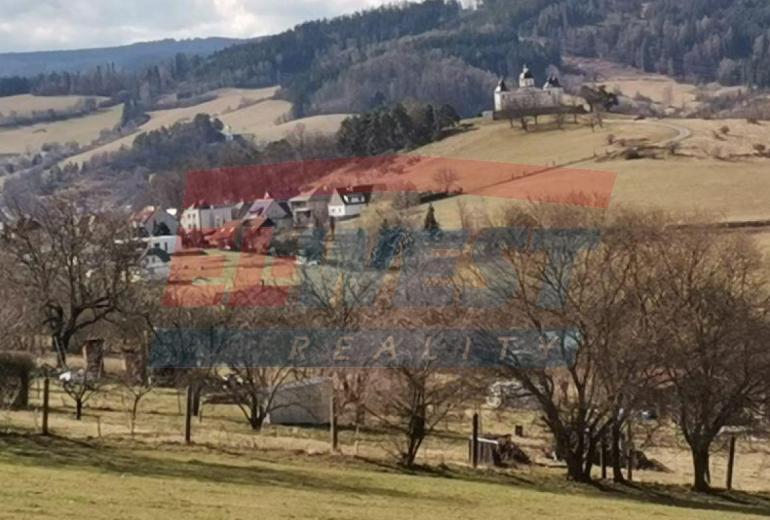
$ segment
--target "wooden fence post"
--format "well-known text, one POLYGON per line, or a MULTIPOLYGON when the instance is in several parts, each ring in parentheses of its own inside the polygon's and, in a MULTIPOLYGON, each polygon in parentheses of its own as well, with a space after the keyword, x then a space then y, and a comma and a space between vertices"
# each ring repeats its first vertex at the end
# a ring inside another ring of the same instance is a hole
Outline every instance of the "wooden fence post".
POLYGON ((46 377, 43 384, 43 395, 42 428, 42 435, 49 435, 48 423, 49 411, 50 379, 46 377))
POLYGON ((185 443, 190 445, 191 441, 191 425, 193 410, 193 402, 195 398, 195 391, 192 385, 188 385, 187 390, 186 402, 185 425, 185 430, 184 434, 185 438, 185 443))
POLYGON ((473 468, 476 468, 478 465, 479 451, 479 444, 478 440, 479 436, 479 414, 474 412, 472 422, 472 428, 471 451, 471 460, 473 468))
POLYGON ((338 439, 337 418, 335 396, 332 391, 329 402, 330 426, 330 440, 331 448, 332 452, 338 452, 338 439))
POLYGON ((735 451, 736 445, 736 439, 735 435, 732 435, 730 441, 728 458, 727 465, 726 488, 728 490, 732 490, 733 479, 734 469, 735 451))

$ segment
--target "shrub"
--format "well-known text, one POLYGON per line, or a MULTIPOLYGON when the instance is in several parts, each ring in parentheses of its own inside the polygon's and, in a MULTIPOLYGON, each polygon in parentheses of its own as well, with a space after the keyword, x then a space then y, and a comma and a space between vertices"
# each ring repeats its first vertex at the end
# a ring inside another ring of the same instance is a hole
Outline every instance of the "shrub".
POLYGON ((639 151, 636 147, 632 147, 626 149, 623 154, 625 160, 633 160, 640 159, 641 155, 639 151))
POLYGON ((32 371, 35 367, 32 357, 27 354, 4 352, 0 354, 0 408, 9 408, 14 409, 25 408, 28 403, 28 389, 32 371))

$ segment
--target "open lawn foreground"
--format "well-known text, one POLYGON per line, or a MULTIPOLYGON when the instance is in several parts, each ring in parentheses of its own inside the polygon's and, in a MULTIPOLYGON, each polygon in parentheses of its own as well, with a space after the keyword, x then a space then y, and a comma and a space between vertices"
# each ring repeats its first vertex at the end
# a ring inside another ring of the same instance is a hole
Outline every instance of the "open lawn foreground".
POLYGON ((9 434, 0 436, 0 518, 179 519, 218 518, 388 519, 395 518, 426 519, 512 518, 533 519, 587 519, 652 518, 691 519, 762 518, 770 515, 770 499, 736 493, 726 496, 699 496, 679 487, 657 487, 598 489, 565 483, 560 476, 540 472, 521 473, 473 472, 461 467, 446 467, 409 475, 389 466, 347 457, 270 451, 224 451, 204 446, 156 445, 121 442, 103 443, 9 434))

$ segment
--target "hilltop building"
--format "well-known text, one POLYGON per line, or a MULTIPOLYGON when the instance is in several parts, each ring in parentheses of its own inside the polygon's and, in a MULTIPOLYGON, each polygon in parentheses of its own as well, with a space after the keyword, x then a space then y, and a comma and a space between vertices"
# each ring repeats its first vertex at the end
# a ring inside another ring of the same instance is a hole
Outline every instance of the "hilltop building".
POLYGON ((551 75, 541 89, 537 88, 534 76, 529 68, 525 65, 519 77, 518 88, 510 89, 504 79, 500 80, 494 92, 494 110, 496 114, 508 111, 535 111, 539 109, 555 109, 563 106, 564 91, 557 77, 551 75))

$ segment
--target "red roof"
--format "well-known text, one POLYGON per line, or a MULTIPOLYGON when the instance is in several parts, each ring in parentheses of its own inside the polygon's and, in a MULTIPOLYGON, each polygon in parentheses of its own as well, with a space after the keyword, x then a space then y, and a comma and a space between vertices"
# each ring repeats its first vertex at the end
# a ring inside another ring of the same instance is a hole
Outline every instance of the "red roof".
POLYGON ((231 239, 234 235, 241 223, 240 221, 228 221, 222 226, 206 237, 206 239, 209 243, 218 241, 231 239))
POLYGON ((155 213, 158 208, 154 206, 147 206, 139 211, 133 214, 131 218, 132 221, 138 223, 144 223, 148 221, 155 213))

